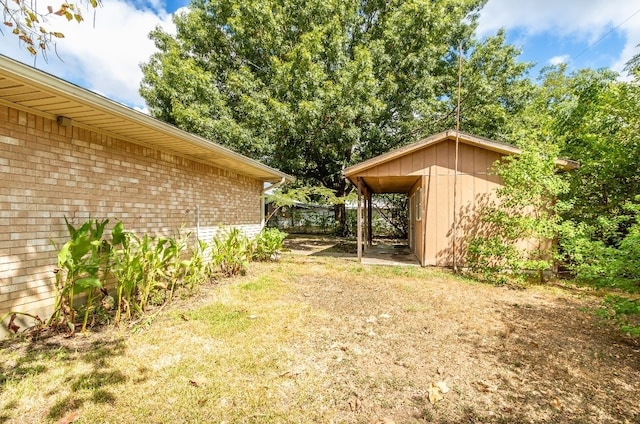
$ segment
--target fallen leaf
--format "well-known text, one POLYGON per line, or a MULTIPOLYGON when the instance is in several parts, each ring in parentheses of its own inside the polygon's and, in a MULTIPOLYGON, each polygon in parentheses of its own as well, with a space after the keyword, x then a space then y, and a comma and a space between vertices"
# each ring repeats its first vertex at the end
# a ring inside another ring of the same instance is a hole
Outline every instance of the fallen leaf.
POLYGON ((450 390, 447 385, 446 382, 442 381, 435 384, 442 393, 443 394, 445 394, 450 391, 450 390))
POLYGON ((180 316, 181 319, 185 321, 189 321, 189 317, 184 313, 181 313, 180 316))
POLYGON ((435 384, 431 383, 431 384, 427 390, 428 394, 428 398, 431 404, 434 405, 439 401, 443 399, 442 393, 441 392, 439 388, 435 384))
POLYGON ((375 418, 370 421, 369 424, 395 424, 395 421, 390 418, 386 417, 382 417, 384 418, 375 418))
POLYGON ((207 382, 207 380, 203 377, 197 376, 199 377, 193 377, 195 378, 189 380, 189 383, 194 386, 196 387, 200 387, 204 386, 207 382))
POLYGON ((77 420, 80 416, 79 412, 75 411, 74 411, 61 418, 61 419, 57 421, 57 424, 70 424, 77 420))
POLYGON ((494 385, 485 381, 476 381, 476 386, 480 391, 485 392, 495 392, 498 388, 494 385))
POLYGON ((12 314, 10 320, 8 324, 8 329, 14 333, 15 335, 20 328, 20 326, 16 325, 14 322, 16 318, 16 313, 12 314))
POLYGON ((356 412, 360 411, 361 409, 361 402, 358 396, 355 396, 354 398, 349 401, 349 406, 351 411, 356 412))
POLYGON ((550 405, 554 408, 558 410, 561 410, 562 408, 562 404, 559 398, 555 397, 550 401, 550 405))

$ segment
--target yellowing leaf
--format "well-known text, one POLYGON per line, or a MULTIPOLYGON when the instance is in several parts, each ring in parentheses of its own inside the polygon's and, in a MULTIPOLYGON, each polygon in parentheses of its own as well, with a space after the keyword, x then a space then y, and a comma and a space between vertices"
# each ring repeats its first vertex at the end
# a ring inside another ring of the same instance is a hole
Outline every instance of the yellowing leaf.
POLYGON ((59 32, 53 32, 50 34, 57 38, 65 38, 64 34, 59 32))
POLYGON ((431 404, 435 405, 437 402, 443 399, 443 397, 440 390, 438 386, 432 383, 431 383, 430 387, 427 390, 428 394, 428 398, 431 404))
POLYGON ((82 20, 83 22, 83 17, 79 14, 74 14, 75 21, 76 20, 79 24, 82 20))
POLYGON ((31 46, 27 46, 27 50, 33 55, 35 56, 37 53, 37 51, 31 46))
POLYGON ((559 398, 555 397, 550 401, 550 405, 554 408, 560 410, 562 409, 562 404, 559 398))

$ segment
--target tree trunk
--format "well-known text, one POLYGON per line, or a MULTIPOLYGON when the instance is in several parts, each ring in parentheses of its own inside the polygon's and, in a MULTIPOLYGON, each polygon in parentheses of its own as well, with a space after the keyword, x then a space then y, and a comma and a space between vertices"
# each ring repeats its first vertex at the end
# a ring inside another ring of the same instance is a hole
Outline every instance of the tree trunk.
POLYGON ((334 206, 334 214, 336 225, 336 235, 341 237, 345 237, 349 235, 349 229, 346 222, 346 207, 344 203, 339 203, 334 206))

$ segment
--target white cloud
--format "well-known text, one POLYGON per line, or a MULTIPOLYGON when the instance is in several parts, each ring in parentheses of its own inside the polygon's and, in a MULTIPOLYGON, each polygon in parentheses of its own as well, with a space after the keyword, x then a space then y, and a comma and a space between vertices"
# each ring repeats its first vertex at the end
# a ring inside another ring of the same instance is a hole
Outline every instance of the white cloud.
POLYGON ((591 45, 597 42, 610 31, 615 29, 616 34, 625 40, 623 49, 609 65, 613 69, 619 71, 634 53, 638 51, 635 47, 640 41, 640 2, 625 0, 517 0, 489 0, 481 13, 477 33, 481 37, 495 33, 500 28, 523 30, 524 37, 545 34, 568 38, 591 45))
MULTIPOLYGON (((120 0, 102 0, 103 5, 95 12, 95 28, 93 24, 93 11, 87 11, 83 13, 85 21, 80 24, 68 22, 61 18, 50 19, 50 23, 56 30, 65 34, 65 38, 58 41, 57 50, 62 62, 53 53, 49 54, 48 63, 41 57, 37 58, 36 67, 64 79, 75 83, 110 98, 140 109, 145 108, 144 100, 137 94, 142 76, 139 64, 147 61, 156 48, 148 37, 148 33, 159 25, 171 32, 175 32, 170 15, 163 8, 159 0, 153 0, 142 5, 120 0)), ((33 66, 33 59, 29 53, 18 47, 18 43, 11 34, 5 34, 0 53, 33 66)))
POLYGON ((559 56, 555 56, 550 59, 549 59, 548 63, 551 65, 558 65, 566 63, 568 63, 570 56, 568 55, 561 55, 559 56))

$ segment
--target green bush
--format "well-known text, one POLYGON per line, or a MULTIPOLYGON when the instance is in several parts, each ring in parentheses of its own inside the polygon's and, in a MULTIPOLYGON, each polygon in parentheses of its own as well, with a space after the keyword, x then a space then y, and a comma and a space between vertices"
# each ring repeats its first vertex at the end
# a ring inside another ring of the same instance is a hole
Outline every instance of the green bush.
POLYGON ((97 221, 90 219, 78 228, 67 222, 71 239, 58 249, 58 265, 56 275, 56 299, 53 313, 47 324, 55 327, 66 325, 71 332, 75 331, 75 318, 77 309, 74 304, 74 298, 79 294, 86 296, 86 303, 83 308, 84 317, 82 329, 86 329, 89 316, 111 314, 115 310, 114 324, 118 325, 122 319, 131 319, 144 315, 149 306, 161 306, 171 301, 177 289, 183 287, 190 290, 211 276, 211 265, 204 260, 203 252, 207 249, 206 243, 197 240, 192 248, 192 234, 179 232, 175 237, 138 236, 125 230, 121 221, 112 228, 110 240, 104 231, 109 220, 97 221), (115 299, 108 294, 106 281, 115 286, 115 299), (102 301, 96 302, 98 296, 102 296, 102 301))
POLYGON ((214 237, 211 249, 211 264, 213 269, 218 272, 227 277, 233 276, 239 274, 244 275, 248 269, 249 261, 251 257, 251 244, 249 240, 243 232, 236 228, 232 228, 222 232, 214 237))
POLYGON ((275 261, 279 259, 279 256, 283 248, 283 242, 287 235, 288 234, 275 228, 265 228, 258 234, 254 240, 252 256, 252 260, 267 261, 271 260, 275 261))
POLYGON ((519 253, 513 245, 504 243, 502 238, 498 236, 492 237, 474 237, 470 242, 467 251, 467 264, 471 272, 480 276, 485 281, 499 283, 501 284, 506 282, 505 272, 518 270, 521 268, 517 265, 519 258, 519 253))

